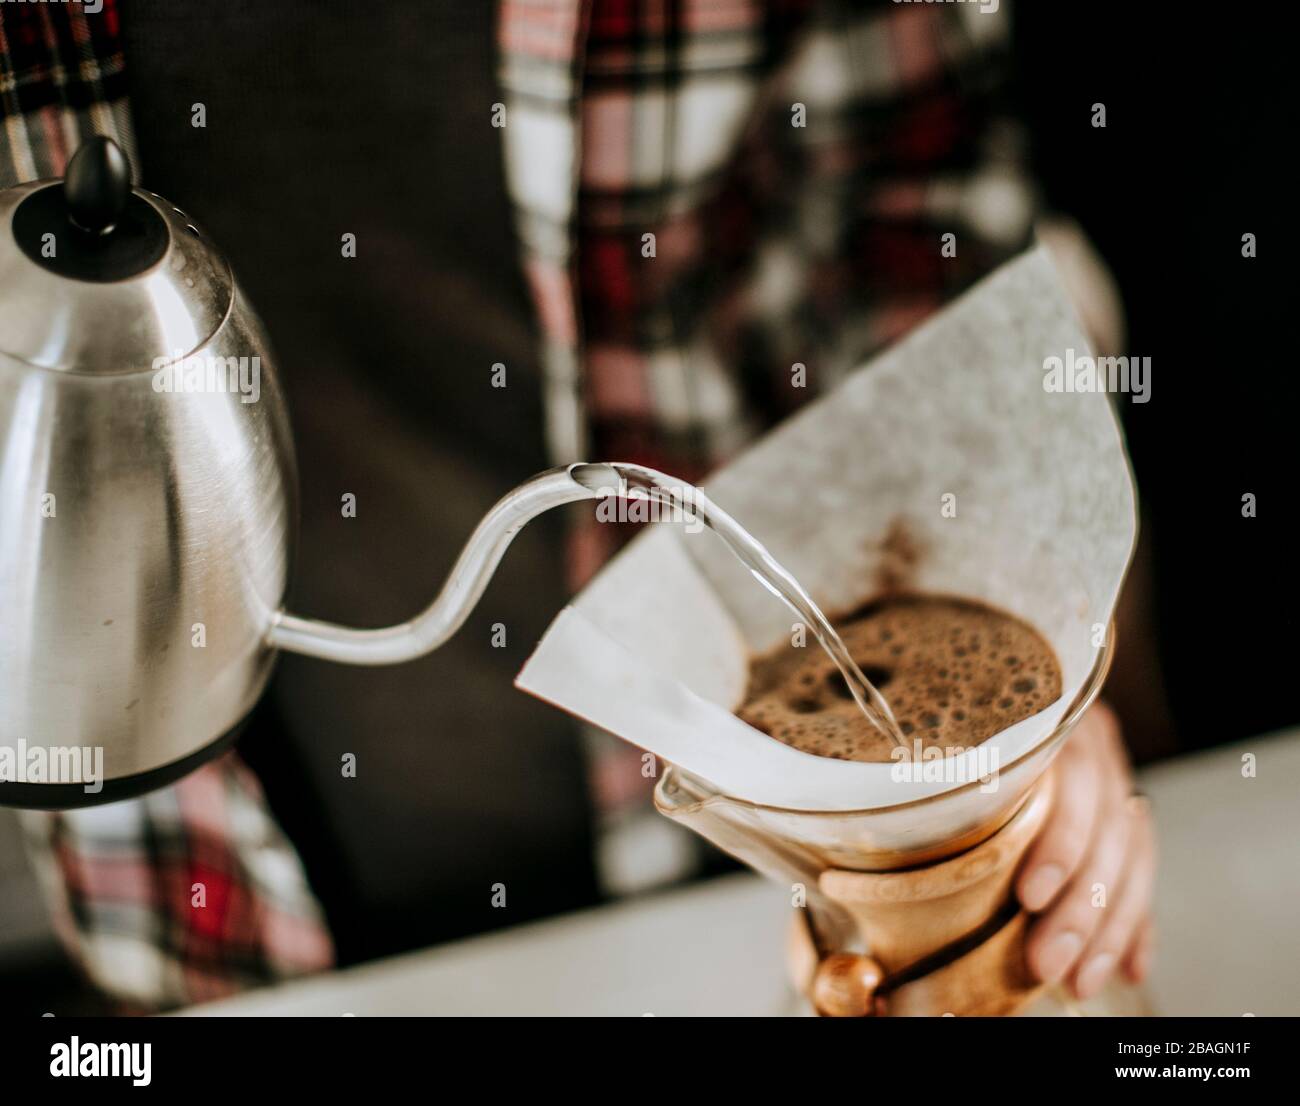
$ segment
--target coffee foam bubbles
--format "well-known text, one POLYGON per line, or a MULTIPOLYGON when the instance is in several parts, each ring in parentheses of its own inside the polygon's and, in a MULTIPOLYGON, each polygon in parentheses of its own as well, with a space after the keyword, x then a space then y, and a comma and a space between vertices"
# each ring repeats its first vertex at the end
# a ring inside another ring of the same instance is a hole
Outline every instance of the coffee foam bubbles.
MULTIPOLYGON (((1061 695, 1061 669, 1049 644, 1033 628, 1013 616, 967 600, 929 596, 904 596, 881 600, 833 622, 858 665, 890 703, 904 736, 929 748, 968 748, 1041 710, 1061 695)), ((753 661, 745 701, 737 713, 744 721, 785 744, 815 755, 855 761, 889 761, 894 744, 863 717, 837 669, 811 636, 803 648, 786 645, 753 661)))

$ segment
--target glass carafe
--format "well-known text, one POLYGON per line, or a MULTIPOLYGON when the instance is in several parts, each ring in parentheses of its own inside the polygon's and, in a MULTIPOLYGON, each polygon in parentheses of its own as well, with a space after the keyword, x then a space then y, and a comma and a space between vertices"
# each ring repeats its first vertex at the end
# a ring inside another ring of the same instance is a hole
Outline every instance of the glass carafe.
MULTIPOLYGON (((655 792, 656 808, 762 874, 788 887, 807 912, 796 911, 795 927, 806 927, 813 954, 822 958, 848 952, 878 953, 882 938, 899 930, 923 929, 923 914, 934 911, 964 939, 970 936, 970 926, 988 931, 1007 946, 1006 958, 1021 956, 1018 935, 1000 927, 1016 910, 1008 895, 1016 857, 1002 857, 1002 874, 968 897, 901 905, 916 872, 931 875, 954 871, 965 885, 972 865, 987 868, 984 858, 997 848, 1005 855, 1013 835, 1026 842, 1036 833, 1051 801, 1051 778, 1045 775, 1061 745, 1099 693, 1113 657, 1113 626, 1088 681, 1057 727, 1033 749, 1000 769, 996 793, 983 794, 978 780, 929 798, 875 809, 836 812, 806 811, 765 806, 725 795, 700 778, 668 765, 655 792), (877 873, 887 879, 871 881, 880 903, 848 907, 835 888, 853 884, 851 873, 877 873), (961 920, 963 902, 971 918, 961 920)), ((1141 1013, 1145 1005, 1136 989, 1112 987, 1085 1007, 1056 992, 1026 984, 997 1011, 1030 1014, 1141 1013)), ((893 967, 916 971, 906 960, 935 960, 923 936, 910 952, 900 952, 893 967)), ((925 1009, 925 999, 912 1002, 908 1012, 943 1014, 947 1009, 925 1009)), ((797 962, 807 952, 791 954, 797 962)))

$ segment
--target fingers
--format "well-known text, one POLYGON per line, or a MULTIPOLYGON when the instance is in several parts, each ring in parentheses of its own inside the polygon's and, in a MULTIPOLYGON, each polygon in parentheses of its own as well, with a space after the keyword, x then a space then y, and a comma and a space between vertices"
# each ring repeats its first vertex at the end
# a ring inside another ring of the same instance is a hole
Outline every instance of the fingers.
POLYGON ((1118 889, 1131 839, 1131 820, 1112 805, 1102 811, 1090 848, 1078 870, 1058 899, 1032 928, 1027 939, 1026 954, 1031 969, 1045 982, 1057 983, 1073 970, 1100 923, 1103 911, 1101 905, 1118 889))
POLYGON ((1125 956, 1132 962, 1142 951, 1136 947, 1140 936, 1149 941, 1148 913, 1150 909, 1155 869, 1155 842, 1148 805, 1144 799, 1134 797, 1126 805, 1124 815, 1130 822, 1130 844, 1126 870, 1116 894, 1101 912, 1103 918, 1080 959, 1073 983, 1075 994, 1081 999, 1087 999, 1100 991, 1125 956))
POLYGON ((1148 976, 1154 949, 1154 924, 1149 914, 1140 924, 1137 932, 1122 962, 1122 970, 1131 983, 1142 983, 1148 976))
POLYGON ((1026 937, 1026 956, 1030 969, 1044 982, 1055 983, 1068 978, 1080 999, 1096 994, 1118 967, 1133 980, 1144 976, 1150 964, 1152 934, 1148 917, 1154 878, 1155 850, 1153 829, 1147 801, 1130 795, 1131 777, 1127 755, 1114 714, 1098 703, 1082 718, 1056 763, 1057 796, 1046 826, 1030 849, 1016 883, 1017 896, 1028 911, 1042 913, 1026 937))
POLYGON ((1093 832, 1101 797, 1102 780, 1097 757, 1068 744, 1058 760, 1056 769, 1057 795, 1047 823, 1030 849, 1017 880, 1016 893, 1023 906, 1031 912, 1041 911, 1055 898, 1082 862, 1093 832))

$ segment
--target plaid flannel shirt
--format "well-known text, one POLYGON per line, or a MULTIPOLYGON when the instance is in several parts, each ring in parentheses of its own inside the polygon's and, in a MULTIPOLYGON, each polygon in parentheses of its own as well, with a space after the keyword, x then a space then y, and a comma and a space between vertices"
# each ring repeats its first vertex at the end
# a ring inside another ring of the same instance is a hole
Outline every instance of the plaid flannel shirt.
MULTIPOLYGON (((753 436, 853 369, 1028 243, 1034 201, 1023 170, 1023 139, 1005 96, 1006 15, 969 5, 900 4, 884 0, 680 0, 676 2, 503 0, 500 28, 506 162, 528 277, 542 327, 549 443, 556 464, 579 458, 633 460, 695 482, 753 436)), ((591 735, 593 782, 608 837, 622 823, 653 818, 638 751, 604 735, 591 735)), ((629 534, 629 529, 591 523, 575 528, 568 560, 573 587, 580 586, 629 534)))
MULTIPOLYGON (((609 458, 648 464, 694 481, 754 435, 848 372, 1027 243, 1034 202, 1024 176, 1020 134, 1005 104, 1001 77, 1007 14, 978 5, 814 0, 500 0, 501 135, 526 274, 540 324, 549 448, 557 462, 609 458)), ((95 981, 144 1005, 173 1005, 330 963, 330 947, 296 858, 265 809, 256 782, 232 754, 161 794, 103 809, 33 819, 62 934, 95 981), (216 919, 190 904, 194 870, 217 880, 221 905, 216 919)), ((81 136, 106 132, 132 151, 114 0, 92 18, 75 7, 0 5, 0 171, 5 183, 57 174, 81 136)), ((593 777, 601 806, 645 808, 639 756, 610 741, 597 750, 593 777)), ((627 535, 608 526, 580 525, 571 537, 571 582, 581 584, 627 535)))

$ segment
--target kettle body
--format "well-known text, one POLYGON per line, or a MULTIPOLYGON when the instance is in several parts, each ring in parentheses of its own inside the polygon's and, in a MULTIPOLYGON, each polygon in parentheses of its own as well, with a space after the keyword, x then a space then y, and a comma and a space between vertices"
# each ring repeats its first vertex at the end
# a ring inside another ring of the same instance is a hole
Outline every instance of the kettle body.
POLYGON ((189 217, 159 196, 133 189, 130 199, 137 218, 148 222, 157 255, 146 267, 104 280, 42 264, 76 251, 54 196, 64 182, 46 180, 0 192, 0 312, 0 803, 22 806, 74 806, 133 795, 174 780, 229 741, 259 696, 274 664, 266 629, 286 596, 296 516, 296 481, 290 428, 266 335, 225 262, 189 217), (34 218, 45 231, 13 248, 34 218), (54 256, 31 257, 33 241, 54 256))
POLYGON ((132 187, 126 158, 111 140, 93 137, 77 151, 63 180, 33 182, 0 191, 0 805, 59 810, 127 798, 173 782, 229 745, 264 689, 280 649, 335 662, 374 665, 408 661, 435 649, 462 626, 519 528, 553 506, 613 494, 644 495, 651 470, 577 463, 539 474, 504 496, 484 515, 432 603, 407 623, 361 630, 289 614, 284 610, 297 528, 297 475, 289 421, 266 334, 222 254, 185 212, 154 193, 132 187))

